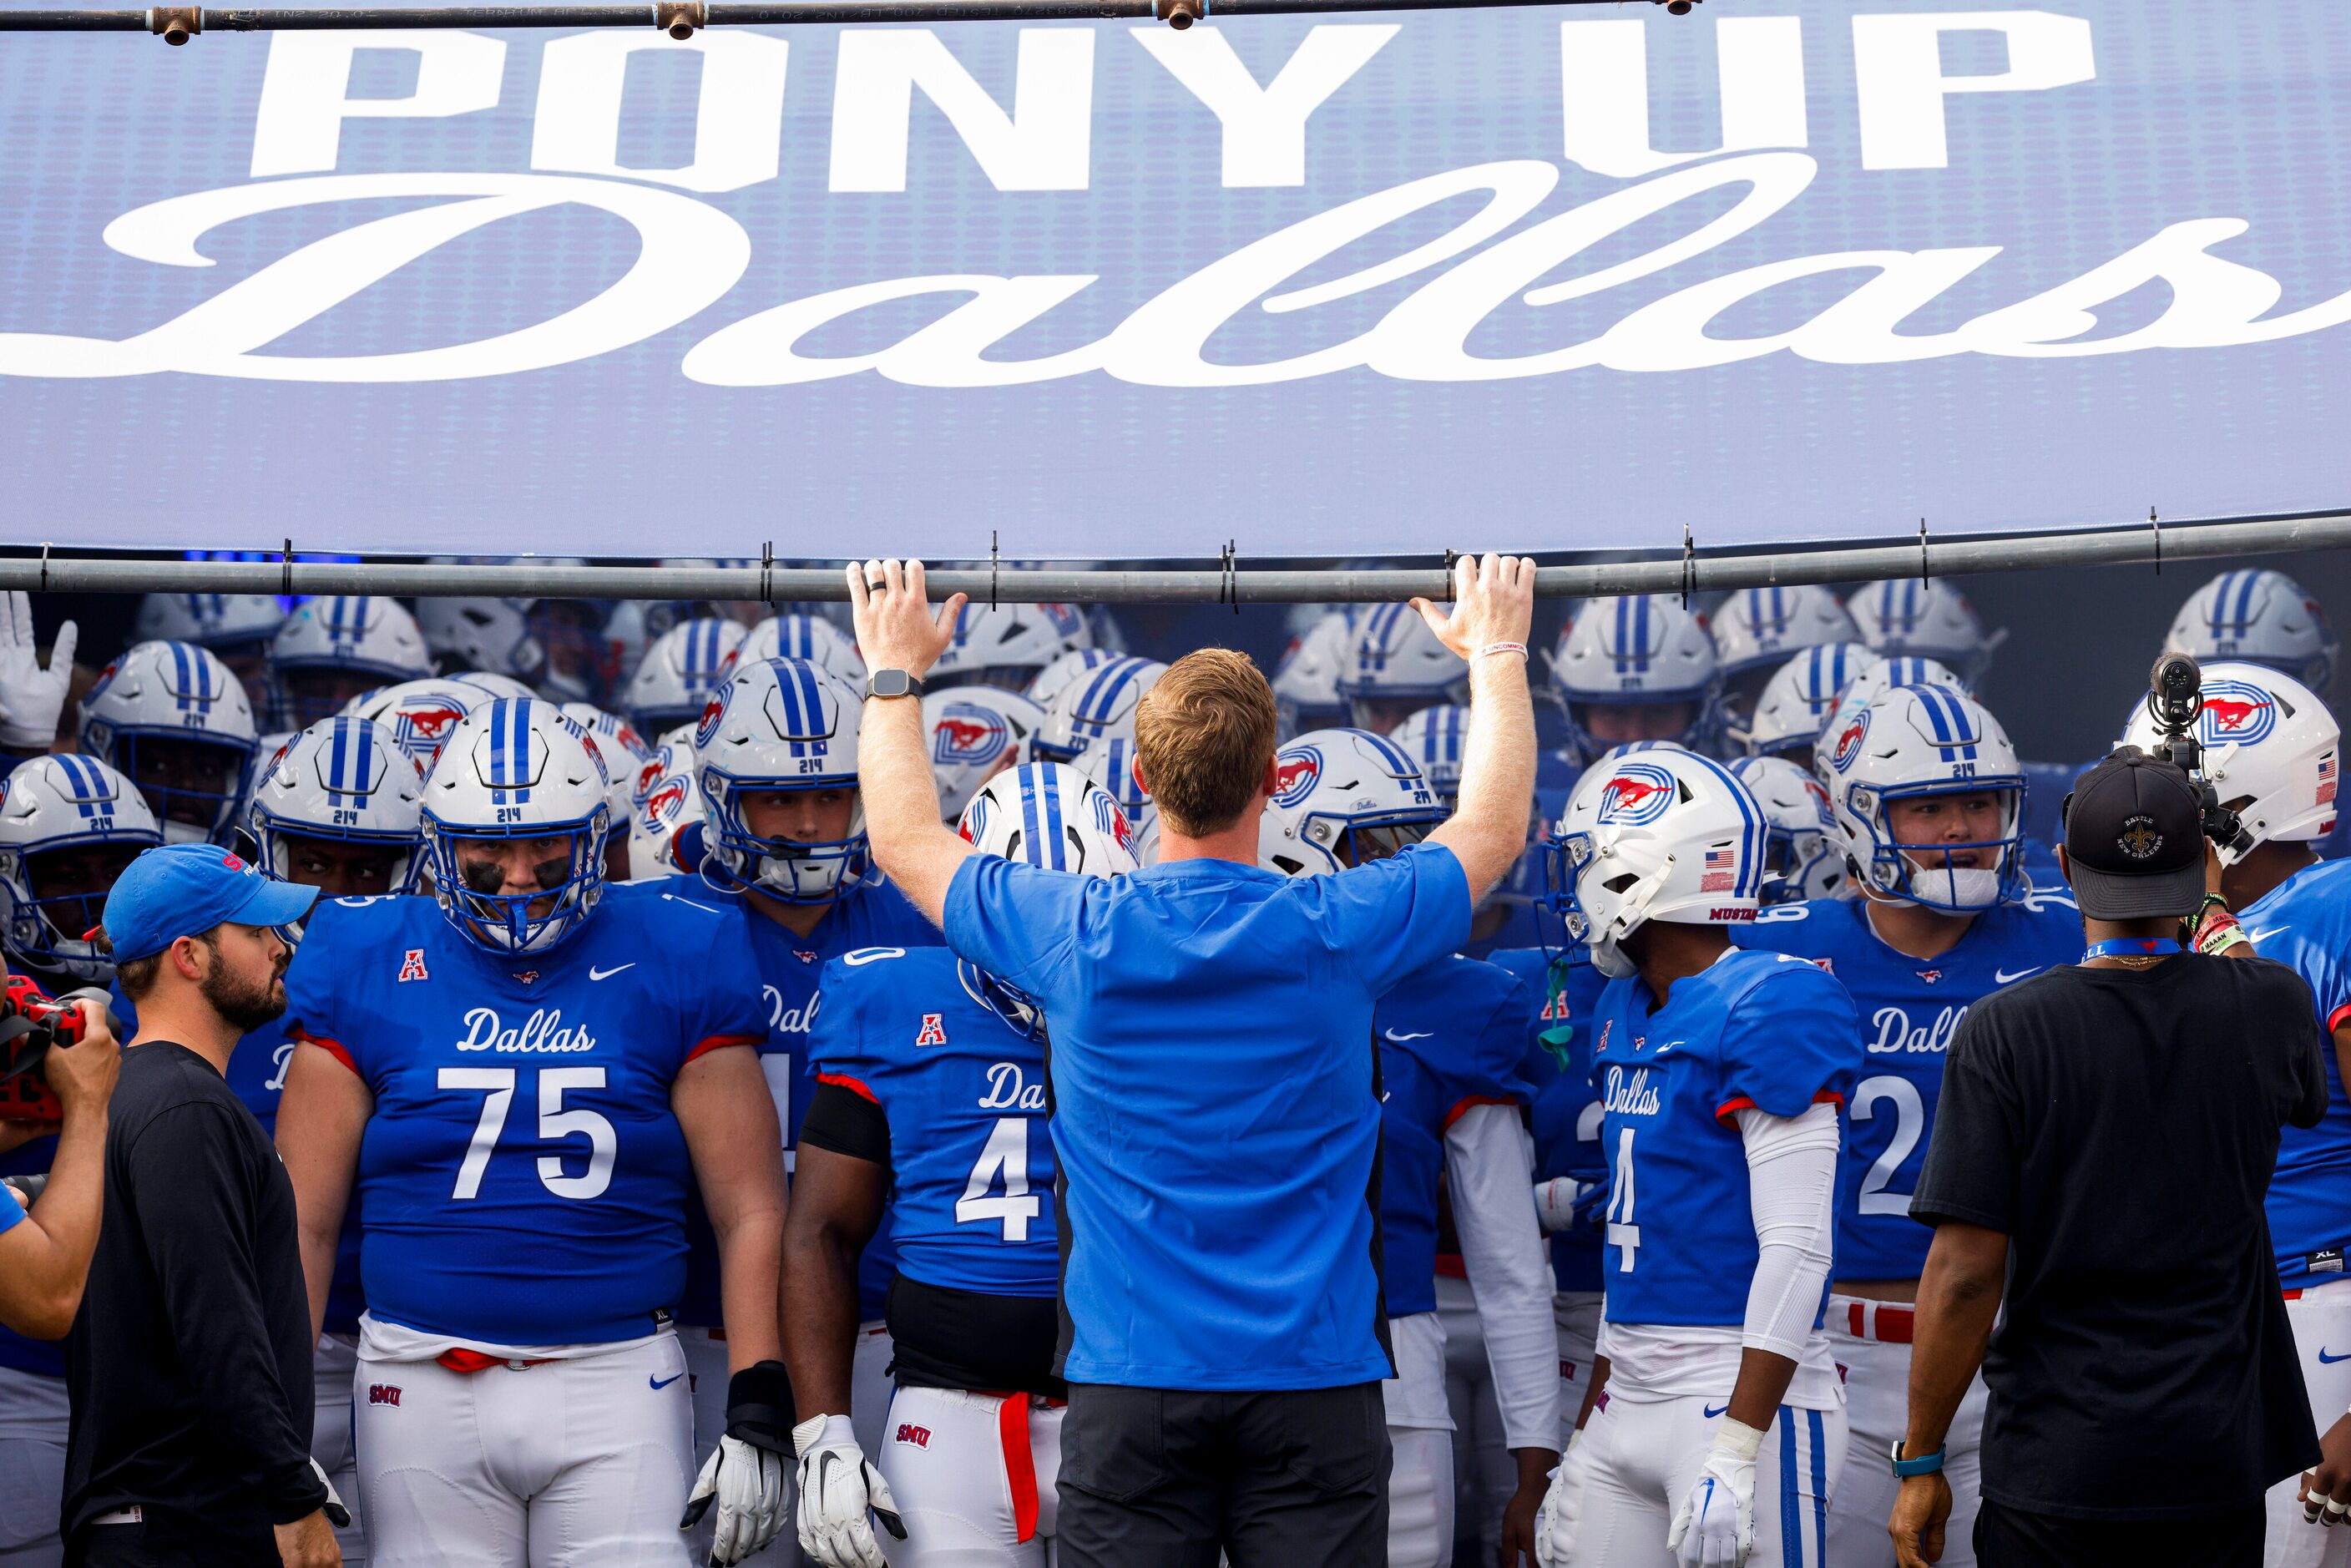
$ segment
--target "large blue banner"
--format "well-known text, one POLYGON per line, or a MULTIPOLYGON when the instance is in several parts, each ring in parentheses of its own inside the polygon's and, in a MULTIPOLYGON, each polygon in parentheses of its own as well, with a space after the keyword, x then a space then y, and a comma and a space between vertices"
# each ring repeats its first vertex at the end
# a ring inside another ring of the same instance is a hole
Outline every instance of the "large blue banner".
POLYGON ((2350 505, 2351 8, 2338 0, 2085 0, 2053 10, 1845 0, 1714 0, 1686 18, 1646 5, 1226 20, 1183 32, 1137 24, 633 32, 207 35, 177 50, 144 36, 10 36, 0 43, 0 538, 74 545, 640 555, 837 556, 871 549, 1016 558, 1433 552, 1447 547, 1679 548, 1686 524, 1701 546, 1997 530, 2319 509, 2350 505))

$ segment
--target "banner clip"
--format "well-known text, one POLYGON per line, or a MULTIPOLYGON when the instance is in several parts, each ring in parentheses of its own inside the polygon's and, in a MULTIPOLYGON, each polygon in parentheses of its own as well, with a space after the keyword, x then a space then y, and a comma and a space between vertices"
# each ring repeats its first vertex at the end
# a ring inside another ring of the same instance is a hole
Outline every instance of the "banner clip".
POLYGON ((1696 570, 1693 537, 1690 525, 1686 518, 1685 525, 1681 596, 1682 607, 1687 611, 1695 586, 1696 570))
POLYGON ((2154 570, 2158 577, 2162 570, 2162 549, 2160 527, 2156 507, 2150 505, 2148 519, 2153 537, 2154 570))
POLYGON ((772 540, 764 540, 763 544, 760 599, 768 608, 770 614, 774 613, 772 589, 773 557, 772 549, 772 540))
POLYGON ((1922 587, 1929 586, 1928 559, 1928 535, 1927 520, 1923 516, 1919 521, 1918 537, 1919 540, 1920 582, 1922 587))
POLYGON ((281 582, 280 592, 283 597, 290 599, 294 593, 292 573, 293 555, 291 539, 289 536, 283 540, 283 550, 281 554, 281 582))

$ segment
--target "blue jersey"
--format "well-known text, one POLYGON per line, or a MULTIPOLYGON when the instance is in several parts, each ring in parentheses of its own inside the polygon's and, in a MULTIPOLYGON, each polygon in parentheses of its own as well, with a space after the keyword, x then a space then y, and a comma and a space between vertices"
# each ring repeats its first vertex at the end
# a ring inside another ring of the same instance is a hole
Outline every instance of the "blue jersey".
POLYGON ((673 1084, 688 1060, 708 1048, 756 1044, 767 1032, 743 915, 689 883, 611 885, 580 931, 551 952, 492 956, 460 935, 431 900, 402 897, 321 903, 288 977, 287 1028, 337 1053, 366 1082, 375 1100, 360 1154, 363 1284, 374 1316, 432 1334, 496 1346, 604 1343, 644 1335, 678 1302, 685 1281, 685 1208, 693 1177, 684 1137, 670 1105, 673 1084))
MULTIPOLYGON (((1536 1037, 1522 1060, 1519 1074, 1533 1087, 1532 1120, 1537 1180, 1567 1177, 1588 1183, 1605 1183, 1609 1171, 1601 1146, 1602 1105, 1593 1081, 1592 1052, 1597 1031, 1593 1019, 1606 978, 1590 963, 1555 966, 1542 948, 1495 952, 1487 960, 1510 970, 1529 985, 1537 1007, 1536 1037)), ((1555 1233, 1548 1239, 1557 1291, 1597 1293, 1602 1288, 1602 1232, 1593 1225, 1555 1233)))
MULTIPOLYGON (((893 886, 877 879, 862 883, 833 900, 805 938, 758 912, 744 894, 695 894, 706 902, 740 906, 748 934, 767 1022, 758 1048, 761 1068, 777 1104, 789 1170, 814 1082, 808 1043, 822 1006, 821 980, 827 962, 849 951, 887 946, 936 946, 944 941, 939 931, 893 886)), ((715 1237, 697 1198, 689 1214, 689 1279, 678 1319, 688 1325, 712 1327, 723 1324, 715 1237)), ((861 1318, 870 1322, 883 1317, 893 1255, 887 1226, 872 1239, 861 1258, 859 1271, 861 1318)))
POLYGON ((1610 981, 1599 1002, 1594 1056, 1604 1103, 1602 1142, 1612 1169, 1604 1241, 1605 1315, 1612 1322, 1739 1326, 1745 1319, 1748 1292, 1759 1258, 1742 1139, 1733 1115, 1750 1105, 1774 1116, 1795 1117, 1820 1102, 1849 1102, 1860 1053, 1859 1025, 1851 999, 1826 970, 1779 955, 1733 949, 1703 972, 1676 982, 1666 1005, 1652 1011, 1653 994, 1638 976, 1610 981))
POLYGON ((1871 929, 1861 900, 1828 900, 1765 908, 1754 925, 1738 929, 1733 938, 1743 946, 1796 955, 1828 969, 1843 983, 1861 1020, 1862 1048, 1844 1149, 1835 1276, 1847 1280, 1910 1280, 1920 1276, 1933 1229, 1908 1217, 1909 1197, 1926 1160, 1948 1050, 1971 1004, 2029 976, 2077 961, 2084 945, 2079 913, 2069 896, 2035 891, 2023 903, 2001 905, 1975 916, 1958 945, 1931 959, 1915 959, 1888 946, 1871 929))
POLYGON ((1385 1307, 1391 1317, 1435 1311, 1437 1197, 1447 1128, 1464 1113, 1479 1104, 1530 1104, 1533 1090, 1518 1071, 1534 1029, 1537 1006, 1524 982, 1495 965, 1451 956, 1408 975, 1378 999, 1374 1017, 1383 1073, 1381 1218, 1385 1307))
POLYGON ((819 1078, 861 1094, 880 1108, 888 1124, 892 1184, 883 1224, 895 1243, 898 1270, 927 1285, 994 1294, 1051 1298, 1058 1288, 1057 1166, 1047 1113, 1043 1046, 1009 1024, 982 998, 977 973, 943 947, 880 947, 849 954, 825 966, 824 1006, 810 1044, 819 1078))
POLYGON ((2326 861, 2303 869, 2242 912, 2240 919, 2260 955, 2285 963, 2299 974, 2312 991, 2318 1022, 2329 1038, 2324 1058, 2329 1090, 2326 1112, 2316 1128, 2284 1127, 2267 1200, 2268 1222, 2282 1279, 2291 1285, 2316 1282, 2306 1277, 2341 1273, 2351 1230, 2351 1112, 2332 1038, 2334 1030, 2351 1021, 2351 861, 2326 861))

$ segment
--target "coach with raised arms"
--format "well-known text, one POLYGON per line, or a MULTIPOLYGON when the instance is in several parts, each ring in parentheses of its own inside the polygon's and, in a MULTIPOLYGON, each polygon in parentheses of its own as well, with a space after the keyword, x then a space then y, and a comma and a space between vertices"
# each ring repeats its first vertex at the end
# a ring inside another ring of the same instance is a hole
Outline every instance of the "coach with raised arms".
MULTIPOLYGON (((1160 811, 1160 862, 1133 875, 1102 881, 985 855, 942 825, 919 713, 920 678, 947 645, 963 595, 932 613, 919 564, 876 560, 849 569, 858 641, 870 666, 860 777, 874 858, 963 957, 1038 1001, 1048 1020, 1055 1143, 1066 1186, 1060 1368, 1071 1386, 1060 1481, 1060 1554, 1069 1568, 1210 1563, 1220 1546, 1236 1568, 1383 1561, 1390 1458, 1379 1382, 1389 1375, 1376 1227, 1380 1109, 1372 1005, 1394 982, 1465 941, 1474 905, 1523 849, 1536 744, 1525 667, 1534 564, 1493 555, 1457 562, 1451 613, 1415 601, 1447 645, 1470 663, 1473 714, 1457 813, 1419 846, 1335 874, 1290 879, 1258 867, 1259 818, 1277 791, 1275 703, 1264 676, 1240 653, 1206 649, 1176 662, 1143 701, 1135 721, 1140 772, 1160 811)), ((820 1488, 801 1508, 856 1507, 820 1488)), ((1043 808, 1030 832, 1060 836, 1043 808)))

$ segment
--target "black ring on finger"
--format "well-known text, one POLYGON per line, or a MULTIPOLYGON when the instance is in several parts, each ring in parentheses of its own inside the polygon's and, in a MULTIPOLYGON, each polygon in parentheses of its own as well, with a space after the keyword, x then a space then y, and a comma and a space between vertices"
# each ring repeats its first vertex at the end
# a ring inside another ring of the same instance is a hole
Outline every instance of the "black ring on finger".
POLYGON ((866 585, 870 591, 882 591, 887 590, 887 582, 885 578, 880 577, 874 577, 867 579, 866 585))

